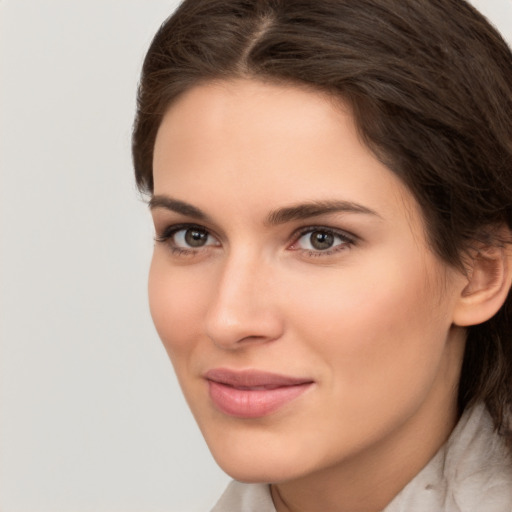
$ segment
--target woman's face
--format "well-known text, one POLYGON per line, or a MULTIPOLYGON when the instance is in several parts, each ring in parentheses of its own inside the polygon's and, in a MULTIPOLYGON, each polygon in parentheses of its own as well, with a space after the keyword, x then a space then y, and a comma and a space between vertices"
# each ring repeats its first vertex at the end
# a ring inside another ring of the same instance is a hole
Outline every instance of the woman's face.
POLYGON ((455 422, 456 392, 465 334, 452 324, 452 315, 463 286, 463 276, 440 261, 427 246, 421 212, 407 188, 360 142, 350 110, 321 94, 298 87, 266 84, 248 79, 200 85, 184 94, 166 113, 158 133, 154 155, 154 195, 151 205, 157 237, 149 282, 150 306, 155 325, 172 361, 187 400, 211 450, 221 467, 238 480, 275 482, 292 480, 328 468, 358 468, 362 461, 390 457, 401 463, 439 447, 455 422))

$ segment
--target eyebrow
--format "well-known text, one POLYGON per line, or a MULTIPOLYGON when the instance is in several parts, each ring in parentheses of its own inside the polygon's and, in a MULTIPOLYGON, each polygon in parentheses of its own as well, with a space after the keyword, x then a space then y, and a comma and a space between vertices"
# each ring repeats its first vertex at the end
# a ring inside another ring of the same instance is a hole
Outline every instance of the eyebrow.
MULTIPOLYGON (((381 217, 377 212, 367 207, 354 202, 342 200, 327 200, 325 201, 315 201, 297 204, 277 209, 270 212, 265 219, 265 225, 273 226, 299 220, 303 220, 317 216, 334 213, 354 213, 370 215, 381 217)), ((155 195, 150 199, 149 204, 150 209, 163 208, 182 215, 205 221, 211 221, 211 218, 204 212, 198 208, 188 203, 162 195, 155 195)))
POLYGON ((148 205, 151 210, 159 208, 163 208, 182 215, 192 217, 201 220, 209 220, 209 217, 200 209, 188 203, 166 196, 160 195, 156 195, 151 198, 148 205))
POLYGON ((338 200, 329 200, 325 201, 316 201, 299 204, 288 207, 280 208, 269 213, 265 223, 269 225, 276 225, 298 220, 302 220, 317 216, 333 213, 355 213, 371 215, 381 217, 378 213, 367 207, 350 201, 338 200))

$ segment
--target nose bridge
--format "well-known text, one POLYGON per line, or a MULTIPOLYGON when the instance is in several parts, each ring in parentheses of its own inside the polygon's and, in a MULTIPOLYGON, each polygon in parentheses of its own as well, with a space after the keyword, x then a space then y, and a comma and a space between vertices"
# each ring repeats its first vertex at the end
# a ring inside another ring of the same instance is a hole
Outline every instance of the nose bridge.
POLYGON ((232 251, 226 255, 222 268, 219 273, 217 289, 213 292, 207 314, 206 323, 207 334, 216 345, 226 348, 237 348, 242 341, 268 341, 278 337, 281 329, 281 323, 275 301, 275 291, 271 287, 272 273, 272 265, 263 258, 261 254, 245 246, 244 250, 232 251))

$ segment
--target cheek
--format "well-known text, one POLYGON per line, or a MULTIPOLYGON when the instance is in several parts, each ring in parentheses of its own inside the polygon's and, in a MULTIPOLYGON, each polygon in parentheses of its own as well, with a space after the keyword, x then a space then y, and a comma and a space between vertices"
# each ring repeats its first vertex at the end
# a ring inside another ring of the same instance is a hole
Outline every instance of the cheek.
POLYGON ((202 297, 198 292, 198 287, 193 284, 197 282, 197 277, 189 276, 187 272, 173 271, 172 267, 166 263, 165 256, 158 253, 156 248, 150 268, 148 284, 149 303, 151 315, 156 329, 167 351, 173 362, 179 357, 185 355, 193 346, 193 340, 199 336, 197 319, 202 317, 204 309, 202 305, 204 301, 202 297))
POLYGON ((317 279, 315 286, 305 283, 310 295, 298 294, 307 297, 307 301, 296 301, 289 307, 296 312, 296 318, 302 332, 300 338, 314 344, 316 349, 332 369, 333 384, 361 396, 379 398, 380 392, 393 387, 397 393, 406 392, 411 384, 421 386, 433 377, 440 359, 450 324, 448 316, 443 312, 436 293, 428 283, 424 266, 418 265, 386 265, 386 271, 373 271, 369 266, 365 272, 347 270, 322 282, 317 279), (313 295, 310 290, 318 290, 313 295))

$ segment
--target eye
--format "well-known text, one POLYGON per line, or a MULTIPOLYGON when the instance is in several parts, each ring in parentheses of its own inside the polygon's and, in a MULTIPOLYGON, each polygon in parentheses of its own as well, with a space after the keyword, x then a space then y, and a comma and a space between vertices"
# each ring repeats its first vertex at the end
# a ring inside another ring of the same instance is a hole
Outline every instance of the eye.
POLYGON ((353 244, 354 240, 344 233, 328 228, 314 227, 316 228, 308 228, 307 231, 303 231, 299 238, 294 242, 290 249, 295 250, 302 250, 306 251, 331 254, 334 251, 343 249, 353 244))
POLYGON ((192 225, 174 225, 166 228, 163 233, 154 239, 158 242, 165 243, 169 245, 171 249, 180 252, 194 251, 195 250, 210 246, 218 246, 219 244, 218 240, 204 227, 192 225))
POLYGON ((186 249, 191 248, 198 248, 215 244, 215 239, 204 229, 195 227, 191 227, 186 229, 180 229, 174 232, 172 239, 175 246, 186 249))

